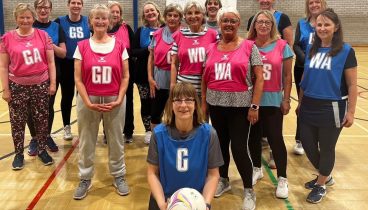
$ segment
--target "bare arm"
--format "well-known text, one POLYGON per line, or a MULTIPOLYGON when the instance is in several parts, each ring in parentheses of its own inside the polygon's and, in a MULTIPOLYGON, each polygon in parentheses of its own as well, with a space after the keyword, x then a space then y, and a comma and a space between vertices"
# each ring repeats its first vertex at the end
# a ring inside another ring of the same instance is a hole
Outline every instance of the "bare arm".
POLYGON ((172 89, 176 83, 177 74, 178 68, 178 58, 177 54, 173 54, 171 57, 171 62, 172 60, 171 66, 171 70, 170 85, 170 89, 172 89))
POLYGON ((153 49, 149 49, 150 55, 149 53, 147 69, 148 73, 148 80, 150 88, 150 95, 153 99, 155 97, 155 93, 156 87, 158 90, 158 87, 156 81, 155 81, 153 76, 154 74, 154 54, 153 49))
POLYGON ((50 85, 49 89, 49 93, 50 95, 54 95, 56 91, 56 70, 54 56, 54 51, 52 50, 47 50, 46 52, 48 65, 49 73, 50 85))
POLYGON ((158 166, 152 164, 148 164, 147 171, 147 177, 148 183, 150 187, 152 193, 160 209, 161 210, 166 210, 167 205, 163 190, 162 186, 159 179, 159 170, 158 166))
POLYGON ((125 96, 128 86, 130 74, 129 76, 129 66, 128 59, 124 59, 126 60, 123 60, 123 72, 120 85, 119 94, 116 100, 116 101, 106 104, 107 105, 111 105, 111 108, 113 108, 117 106, 121 105, 125 96))
MULTIPOLYGON (((253 66, 253 71, 255 75, 255 81, 253 93, 252 102, 250 103, 259 105, 262 96, 263 90, 263 85, 264 81, 263 74, 263 66, 259 65, 255 66, 253 66)), ((248 115, 247 119, 253 124, 257 122, 259 118, 258 117, 258 110, 249 109, 248 115)))
POLYGON ((289 58, 283 61, 283 85, 284 93, 283 99, 281 105, 281 110, 284 115, 288 114, 290 109, 290 95, 292 87, 292 70, 291 72, 292 66, 292 57, 289 58))
POLYGON ((293 31, 292 26, 287 26, 289 27, 284 28, 282 34, 283 32, 283 35, 284 41, 285 39, 291 48, 293 47, 293 41, 294 43, 293 36, 293 31))
POLYGON ((215 168, 213 169, 208 169, 208 173, 206 179, 205 185, 203 191, 203 196, 205 200, 206 203, 210 204, 214 196, 217 186, 220 177, 219 172, 219 168, 215 168))
POLYGON ((343 124, 344 127, 349 127, 353 124, 355 111, 357 100, 357 68, 355 67, 352 68, 346 69, 345 68, 344 73, 346 82, 348 90, 348 107, 347 112, 344 119, 342 124, 343 124))
POLYGON ((207 107, 206 96, 207 88, 207 84, 203 77, 204 75, 203 73, 202 77, 201 88, 201 103, 202 113, 206 114, 207 112, 207 107))
POLYGON ((2 87, 3 93, 2 92, 2 97, 6 102, 10 102, 11 98, 11 92, 9 86, 9 80, 8 76, 9 72, 8 68, 9 64, 9 55, 6 53, 0 53, 0 75, 2 87))
POLYGON ((58 46, 54 44, 53 45, 53 49, 56 56, 60 58, 65 58, 66 56, 66 47, 65 43, 59 43, 59 46, 58 46))

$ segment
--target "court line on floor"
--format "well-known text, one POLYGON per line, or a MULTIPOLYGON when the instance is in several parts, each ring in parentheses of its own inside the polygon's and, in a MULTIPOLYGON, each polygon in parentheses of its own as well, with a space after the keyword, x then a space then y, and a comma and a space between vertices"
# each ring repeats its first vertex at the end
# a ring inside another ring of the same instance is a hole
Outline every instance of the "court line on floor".
POLYGON ((65 164, 79 143, 79 139, 76 139, 72 146, 64 157, 62 161, 60 162, 56 168, 42 187, 38 192, 26 209, 28 210, 32 210, 41 198, 45 192, 46 191, 65 164))
MULTIPOLYGON (((276 188, 278 184, 278 182, 276 178, 273 174, 270 168, 269 168, 267 163, 265 159, 264 160, 263 156, 261 160, 264 167, 272 183, 276 188)), ((288 198, 284 199, 281 200, 284 200, 285 205, 288 210, 294 210, 294 209, 291 203, 288 199, 288 198)))
MULTIPOLYGON (((0 156, 0 161, 15 154, 15 152, 11 152, 11 153, 5 155, 1 157, 0 156)), ((51 133, 51 134, 55 134, 63 130, 63 128, 61 128, 57 130, 51 133)), ((72 125, 78 121, 76 120, 75 120, 71 122, 70 125, 72 125)), ((23 149, 26 149, 30 146, 28 145, 23 147, 25 148, 23 149)), ((3 135, 4 135, 4 134, 0 134, 0 136, 3 135)), ((10 134, 6 134, 7 135, 12 135, 10 134)))

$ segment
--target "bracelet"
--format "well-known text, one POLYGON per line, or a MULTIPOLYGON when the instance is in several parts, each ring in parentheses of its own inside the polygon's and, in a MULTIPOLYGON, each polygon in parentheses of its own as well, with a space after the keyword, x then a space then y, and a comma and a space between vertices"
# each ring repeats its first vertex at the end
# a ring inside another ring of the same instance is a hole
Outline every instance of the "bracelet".
POLYGON ((292 101, 289 99, 284 99, 281 101, 284 101, 290 103, 292 101))

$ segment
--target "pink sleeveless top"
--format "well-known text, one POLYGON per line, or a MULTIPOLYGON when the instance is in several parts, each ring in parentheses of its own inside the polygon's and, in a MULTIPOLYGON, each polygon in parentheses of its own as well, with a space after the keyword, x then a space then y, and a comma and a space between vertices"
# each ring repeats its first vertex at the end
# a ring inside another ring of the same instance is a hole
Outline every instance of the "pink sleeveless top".
POLYGON ((162 33, 164 28, 160 28, 159 30, 155 31, 153 35, 156 42, 156 45, 154 49, 154 65, 160 69, 168 71, 170 71, 171 67, 171 56, 172 54, 170 50, 172 46, 172 42, 171 44, 166 43, 163 39, 162 37, 162 33))
POLYGON ((204 73, 203 79, 209 89, 217 91, 226 92, 240 92, 248 90, 248 87, 246 83, 246 77, 248 69, 249 61, 252 49, 254 42, 249 40, 244 40, 236 50, 232 51, 224 52, 217 49, 218 43, 212 44, 207 52, 207 58, 204 73))
POLYGON ((269 92, 278 92, 282 90, 282 71, 283 55, 284 49, 287 43, 285 40, 280 39, 276 41, 276 45, 274 49, 268 52, 263 52, 260 50, 261 57, 264 64, 263 67, 264 83, 263 90, 269 92))
POLYGON ((123 43, 129 53, 130 47, 129 33, 128 30, 127 25, 124 23, 122 23, 122 24, 119 28, 115 33, 109 33, 110 36, 114 37, 118 40, 119 40, 123 43))
POLYGON ((111 52, 106 54, 98 53, 93 52, 90 46, 89 39, 88 39, 78 42, 78 47, 82 57, 82 79, 86 89, 88 95, 99 96, 115 96, 119 94, 119 92, 123 71, 122 54, 125 48, 122 42, 116 39, 115 40, 115 46, 111 52))
POLYGON ((46 32, 38 29, 34 29, 34 33, 30 35, 25 37, 19 36, 15 30, 10 31, 3 36, 1 42, 0 52, 4 52, 8 54, 10 59, 9 68, 9 80, 13 81, 19 84, 27 85, 40 83, 48 79, 48 64, 46 52, 48 50, 53 50, 51 42, 48 42, 48 36, 46 32))
POLYGON ((175 41, 178 46, 178 56, 180 67, 178 73, 180 75, 202 75, 203 67, 203 63, 205 59, 206 54, 206 50, 210 44, 216 42, 217 32, 214 30, 209 28, 207 32, 203 35, 195 38, 191 38, 185 37, 179 30, 172 35, 175 41))

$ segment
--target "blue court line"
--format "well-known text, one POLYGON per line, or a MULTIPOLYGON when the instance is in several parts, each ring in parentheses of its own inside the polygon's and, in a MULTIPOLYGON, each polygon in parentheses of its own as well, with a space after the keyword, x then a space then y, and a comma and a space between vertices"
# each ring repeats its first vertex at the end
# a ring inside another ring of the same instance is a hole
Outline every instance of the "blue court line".
MULTIPOLYGON (((11 153, 5 155, 1 157, 0 156, 0 161, 15 154, 15 152, 11 152, 11 153)), ((53 132, 51 133, 54 134, 55 134, 63 130, 63 128, 61 128, 57 130, 53 132)), ((70 125, 72 125, 78 121, 76 120, 75 120, 71 122, 70 125)), ((25 149, 29 147, 30 146, 28 145, 23 148, 25 149)))
MULTIPOLYGON (((276 177, 274 176, 265 159, 262 156, 262 163, 272 183, 276 188, 278 183, 276 177)), ((283 199, 286 207, 289 210, 294 210, 293 206, 292 205, 288 199, 287 197, 287 199, 283 199)))

